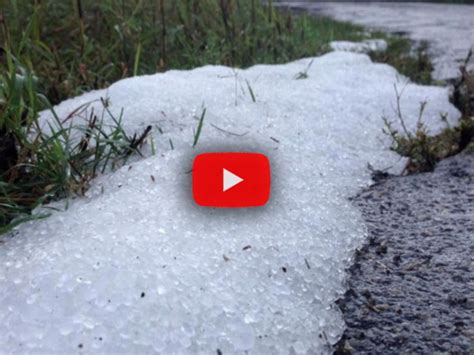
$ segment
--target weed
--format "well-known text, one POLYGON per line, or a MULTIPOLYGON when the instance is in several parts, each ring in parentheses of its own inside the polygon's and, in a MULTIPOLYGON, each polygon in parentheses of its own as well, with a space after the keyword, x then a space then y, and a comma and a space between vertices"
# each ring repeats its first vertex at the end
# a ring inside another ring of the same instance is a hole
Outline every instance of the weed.
POLYGON ((308 72, 312 65, 314 60, 311 60, 308 64, 306 68, 301 72, 298 73, 295 77, 296 80, 306 79, 310 76, 308 76, 308 72))
POLYGON ((467 70, 468 64, 472 59, 473 53, 472 48, 468 53, 463 63, 460 67, 460 71, 461 75, 459 79, 454 82, 453 103, 465 116, 474 116, 474 72, 470 72, 467 70))
POLYGON ((403 90, 399 92, 395 85, 396 101, 397 101, 396 110, 397 118, 402 128, 402 133, 398 132, 394 127, 393 122, 389 121, 386 117, 383 117, 385 125, 384 132, 392 138, 392 149, 401 155, 410 158, 405 168, 404 173, 410 174, 420 172, 432 171, 440 160, 458 153, 465 149, 472 140, 474 136, 474 119, 465 117, 460 121, 459 126, 453 127, 449 126, 446 115, 441 115, 440 119, 446 124, 446 128, 439 134, 434 136, 430 136, 423 122, 423 117, 427 102, 420 103, 419 113, 415 132, 410 132, 407 128, 401 109, 400 103, 403 90))
POLYGON ((256 97, 252 88, 249 82, 248 81, 247 79, 246 82, 246 83, 248 90, 253 102, 256 103, 256 97))
POLYGON ((57 199, 84 194, 90 182, 96 175, 125 162, 132 153, 137 152, 152 128, 148 127, 141 135, 128 136, 121 126, 122 116, 116 118, 109 109, 107 100, 102 99, 103 112, 98 117, 93 109, 88 110, 89 105, 83 105, 62 121, 57 115, 46 98, 37 91, 37 79, 28 69, 20 65, 17 58, 6 52, 8 69, 0 78, 0 128, 4 142, 3 147, 12 150, 3 156, 0 174, 0 233, 5 232, 21 222, 44 215, 31 216, 30 211, 39 205, 57 199), (52 119, 42 126, 39 118, 39 111, 44 108, 49 108, 52 119), (75 125, 74 116, 81 117, 86 120, 86 125, 75 125), (106 118, 111 124, 104 124, 106 118))
POLYGON ((201 132, 203 125, 204 120, 206 112, 206 108, 204 108, 200 117, 197 129, 195 132, 194 136, 193 147, 194 148, 197 144, 198 143, 201 132))

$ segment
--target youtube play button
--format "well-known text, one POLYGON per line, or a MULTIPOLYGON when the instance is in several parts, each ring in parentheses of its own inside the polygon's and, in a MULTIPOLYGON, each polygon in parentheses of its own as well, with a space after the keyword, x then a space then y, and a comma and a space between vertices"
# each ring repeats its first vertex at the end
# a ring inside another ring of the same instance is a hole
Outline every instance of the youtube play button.
POLYGON ((212 207, 252 207, 261 206, 267 203, 270 193, 270 164, 268 159, 265 155, 258 153, 248 153, 224 152, 222 153, 206 153, 196 156, 193 165, 192 177, 193 181, 193 196, 196 203, 201 206, 212 207))
POLYGON ((226 169, 223 169, 223 190, 224 192, 243 181, 245 181, 243 179, 236 175, 226 169))

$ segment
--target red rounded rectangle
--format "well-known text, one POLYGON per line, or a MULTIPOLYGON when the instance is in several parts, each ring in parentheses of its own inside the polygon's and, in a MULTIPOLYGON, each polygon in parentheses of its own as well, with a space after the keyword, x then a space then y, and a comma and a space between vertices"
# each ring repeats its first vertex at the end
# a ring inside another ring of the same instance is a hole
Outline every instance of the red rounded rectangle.
POLYGON ((192 177, 192 187, 194 200, 199 206, 214 207, 255 207, 264 205, 269 201, 271 180, 270 163, 268 159, 265 155, 258 153, 234 152, 215 152, 201 154, 195 157, 193 164, 192 177))

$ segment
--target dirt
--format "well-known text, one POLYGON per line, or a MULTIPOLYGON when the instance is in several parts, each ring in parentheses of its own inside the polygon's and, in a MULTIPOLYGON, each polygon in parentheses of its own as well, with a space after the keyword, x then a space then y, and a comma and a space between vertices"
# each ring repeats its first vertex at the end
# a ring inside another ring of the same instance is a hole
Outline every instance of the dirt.
POLYGON ((386 354, 415 353, 450 353, 463 354, 474 353, 474 154, 463 153, 439 162, 434 172, 400 177, 383 177, 373 186, 359 194, 353 201, 361 210, 368 226, 368 237, 366 243, 356 254, 354 265, 350 268, 346 295, 338 302, 348 327, 343 337, 335 347, 335 353, 382 353, 386 354))

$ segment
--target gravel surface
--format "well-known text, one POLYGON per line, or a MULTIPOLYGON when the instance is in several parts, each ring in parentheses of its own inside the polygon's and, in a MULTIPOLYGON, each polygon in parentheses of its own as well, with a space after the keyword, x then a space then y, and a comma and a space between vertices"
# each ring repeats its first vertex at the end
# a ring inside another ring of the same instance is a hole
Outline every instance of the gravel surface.
MULTIPOLYGON (((419 3, 372 3, 368 2, 354 3, 338 3, 298 1, 282 1, 279 5, 308 10, 311 13, 320 14, 344 21, 348 21, 365 26, 392 32, 406 34, 415 41, 427 41, 430 45, 429 49, 435 69, 432 74, 434 79, 441 80, 456 78, 459 74, 459 66, 466 57, 468 52, 474 45, 474 5, 419 3)), ((474 61, 471 61, 470 69, 474 69, 474 61)))
POLYGON ((347 293, 338 303, 343 312, 347 327, 343 337, 336 348, 336 352, 407 353, 474 353, 474 274, 473 270, 474 250, 474 155, 461 154, 441 162, 433 173, 429 173, 384 179, 354 198, 354 203, 360 208, 367 223, 369 236, 363 248, 356 253, 355 264, 351 267, 347 293))

